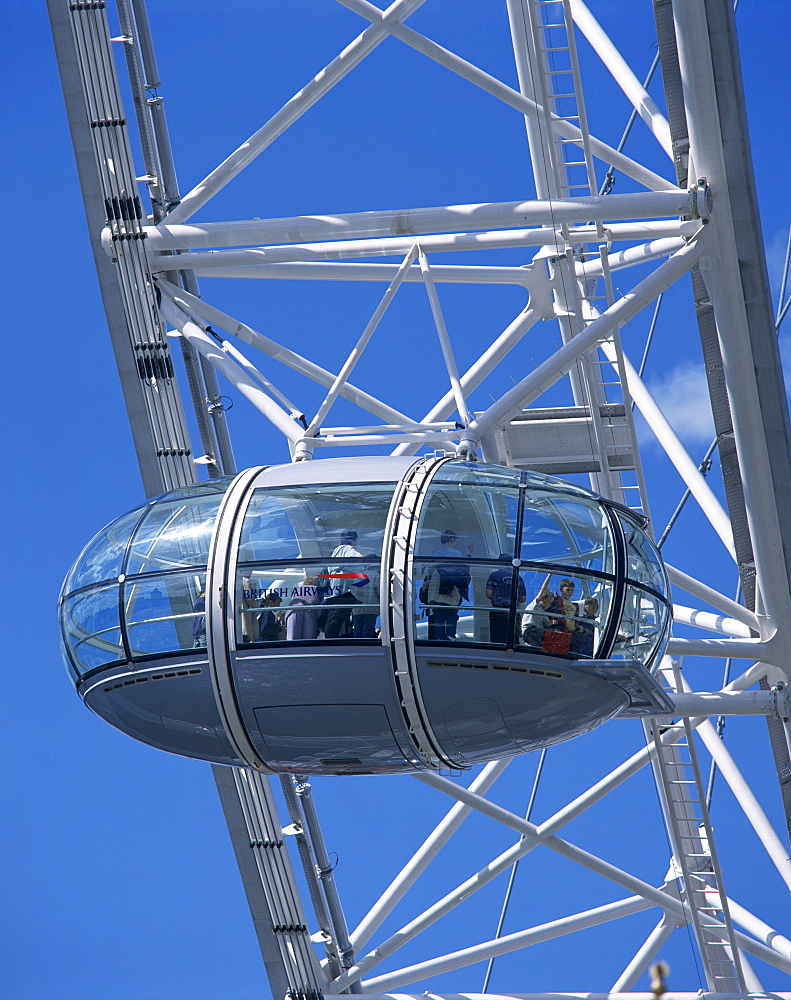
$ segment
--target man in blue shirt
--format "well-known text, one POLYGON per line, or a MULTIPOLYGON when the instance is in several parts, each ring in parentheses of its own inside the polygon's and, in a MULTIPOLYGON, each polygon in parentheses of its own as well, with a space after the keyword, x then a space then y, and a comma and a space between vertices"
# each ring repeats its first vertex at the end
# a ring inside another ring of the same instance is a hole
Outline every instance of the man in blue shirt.
MULTIPOLYGON (((489 612, 490 632, 490 642, 502 644, 508 644, 508 623, 513 589, 514 569, 512 565, 506 565, 490 574, 486 586, 485 595, 490 601, 494 610, 489 612)), ((518 575, 517 600, 517 607, 524 605, 526 598, 526 590, 522 578, 518 575)), ((509 553, 500 553, 498 560, 510 563, 511 557, 509 553)), ((513 631, 515 636, 516 624, 513 631)))

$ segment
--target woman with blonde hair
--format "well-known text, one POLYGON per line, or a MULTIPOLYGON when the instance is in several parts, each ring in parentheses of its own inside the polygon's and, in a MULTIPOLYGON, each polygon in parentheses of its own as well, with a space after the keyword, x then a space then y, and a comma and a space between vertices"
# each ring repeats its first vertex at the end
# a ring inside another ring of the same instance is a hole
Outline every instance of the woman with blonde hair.
POLYGON ((545 586, 539 592, 537 596, 525 613, 526 626, 523 632, 523 639, 526 644, 540 649, 542 648, 544 633, 548 630, 557 630, 559 622, 558 618, 550 613, 554 608, 556 598, 553 592, 545 586))

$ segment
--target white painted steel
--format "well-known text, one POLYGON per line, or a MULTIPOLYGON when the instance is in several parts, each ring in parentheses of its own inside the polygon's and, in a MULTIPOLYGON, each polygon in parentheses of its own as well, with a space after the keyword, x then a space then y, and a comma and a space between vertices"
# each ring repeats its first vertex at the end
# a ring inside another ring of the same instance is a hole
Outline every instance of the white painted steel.
POLYGON ((785 958, 791 958, 791 941, 776 929, 771 927, 733 900, 728 900, 734 920, 746 930, 785 958))
MULTIPOLYGON (((456 803, 399 873, 377 902, 360 922, 350 936, 355 949, 359 952, 396 905, 471 813, 473 807, 460 803, 456 803)), ((507 759, 488 763, 470 785, 470 790, 484 796, 511 761, 507 759)))
MULTIPOLYGON (((434 284, 429 263, 425 254, 421 248, 419 254, 419 264, 430 303, 435 326, 439 340, 445 365, 451 385, 451 389, 458 414, 463 422, 467 424, 471 421, 472 417, 469 411, 459 379, 458 370, 439 301, 434 284)), ((473 454, 478 450, 473 447, 473 454)))
MULTIPOLYGON (((607 253, 607 269, 611 272, 626 267, 648 262, 662 256, 668 256, 683 247, 686 241, 681 237, 673 237, 654 241, 621 251, 607 253)), ((597 277, 604 274, 604 267, 600 258, 576 264, 576 273, 579 278, 597 277)))
MULTIPOLYGON (((655 994, 648 992, 591 992, 591 993, 564 991, 565 992, 521 993, 479 993, 471 992, 462 994, 442 993, 431 993, 432 1000, 457 1000, 460 996, 468 1000, 655 1000, 655 994)), ((663 1000, 700 1000, 701 996, 713 996, 705 992, 689 992, 667 991, 662 994, 663 1000)), ((412 994, 400 992, 391 994, 370 994, 370 1000, 382 1000, 387 997, 397 1000, 424 1000, 425 994, 412 994)), ((730 994, 717 994, 724 1000, 766 1000, 765 994, 746 992, 730 994)), ((770 996, 783 1000, 791 1000, 791 992, 773 992, 770 996)))
MULTIPOLYGON (((536 828, 536 838, 524 837, 483 869, 453 890, 365 956, 334 984, 338 988, 377 965, 487 884, 537 847, 544 838, 551 835, 590 808, 649 763, 655 755, 654 745, 648 745, 605 778, 536 828)), ((679 725, 669 727, 662 736, 662 741, 670 745, 682 735, 683 731, 679 725)), ((468 790, 472 793, 483 794, 473 783, 468 790)), ((474 800, 470 797, 465 808, 470 809, 474 800)))
MULTIPOLYGON (((624 357, 623 362, 629 393, 657 439, 724 545, 735 560, 735 553, 730 518, 682 444, 678 436, 629 361, 624 357)), ((612 364, 616 361, 615 347, 605 341, 600 349, 612 364)))
MULTIPOLYGON (((777 692, 760 690, 745 692, 712 692, 674 693, 672 699, 674 706, 674 715, 684 717, 754 715, 774 715, 779 716, 785 714, 786 701, 784 696, 778 703, 777 692)), ((707 724, 702 722, 698 730, 702 733, 707 724)))
MULTIPOLYGON (((674 191, 647 192, 534 201, 461 205, 429 208, 414 208, 316 217, 304 216, 285 218, 174 225, 166 220, 156 226, 143 227, 148 252, 248 246, 255 244, 283 244, 381 238, 408 234, 417 235, 544 226, 553 227, 610 220, 619 221, 696 215, 695 200, 690 192, 678 189, 674 191)), ((102 234, 105 253, 114 254, 109 229, 102 234)))
MULTIPOLYGON (((230 269, 285 262, 337 260, 377 256, 404 256, 415 242, 414 237, 343 240, 230 250, 198 251, 176 257, 156 256, 150 258, 149 264, 153 274, 188 268, 198 274, 222 269, 225 276, 232 276, 230 269)), ((419 240, 423 249, 433 253, 504 249, 515 247, 554 245, 561 249, 568 238, 562 231, 549 229, 524 229, 487 231, 449 235, 426 235, 419 240)), ((671 237, 696 231, 699 226, 688 221, 647 220, 639 223, 615 223, 605 227, 605 235, 612 240, 632 238, 671 237)), ((567 235, 576 242, 591 242, 601 239, 601 232, 595 228, 576 226, 567 235)), ((256 276, 252 270, 248 276, 256 276)))
MULTIPOLYGON (((173 297, 173 301, 178 304, 179 300, 210 322, 214 323, 294 370, 302 373, 320 384, 331 387, 336 377, 314 363, 236 320, 200 299, 160 279, 160 287, 173 297)), ((412 423, 409 418, 358 389, 346 383, 341 394, 375 415, 391 421, 402 421, 407 424, 412 423)))
POLYGON ((675 929, 675 925, 665 914, 661 918, 627 967, 612 987, 612 992, 617 993, 622 991, 627 992, 635 985, 641 976, 655 959, 663 946, 675 929))
POLYGON ((370 989, 393 989, 413 981, 455 970, 536 944, 595 927, 613 920, 638 913, 650 907, 651 903, 638 895, 566 917, 537 927, 507 935, 494 941, 488 941, 475 946, 385 975, 363 981, 366 992, 370 989))
MULTIPOLYGON (((410 28, 392 21, 385 24, 383 12, 365 0, 337 0, 374 24, 381 24, 390 33, 422 54, 451 70, 525 115, 537 117, 541 115, 541 108, 534 102, 463 59, 410 28)), ((590 137, 590 145, 593 155, 618 169, 628 176, 652 190, 661 191, 675 189, 674 184, 597 139, 590 137)), ((554 131, 573 142, 582 144, 582 135, 580 129, 552 113, 550 117, 554 131)))
POLYGON ((679 569, 669 564, 665 563, 671 583, 693 596, 697 597, 745 625, 750 629, 755 631, 759 631, 759 619, 756 614, 705 584, 693 578, 679 569))
POLYGON ((677 252, 627 295, 620 299, 582 332, 557 351, 555 355, 540 365, 474 421, 469 429, 481 436, 514 413, 526 406, 566 373, 582 354, 604 341, 614 327, 627 321, 695 264, 704 251, 699 244, 693 243, 677 252))
MULTIPOLYGON (((768 619, 761 623, 763 636, 784 622, 776 637, 782 665, 791 662, 791 595, 784 563, 778 556, 784 549, 775 496, 766 486, 772 482, 772 459, 769 454, 754 369, 737 250, 737 238, 728 201, 721 196, 712 219, 711 250, 701 262, 701 272, 715 308, 719 338, 728 387, 760 597, 768 619)), ((692 157, 696 176, 705 177, 714 190, 725 194, 728 190, 719 119, 706 110, 716 106, 717 98, 709 48, 695 43, 709 38, 704 5, 687 1, 673 6, 688 117, 692 157)), ((787 454, 774 460, 787 462, 787 454)))
POLYGON ((672 654, 701 656, 730 657, 750 659, 768 658, 771 654, 770 644, 759 639, 689 639, 674 637, 669 640, 667 651, 672 654))
POLYGON ((326 396, 305 432, 305 438, 314 435, 326 417, 334 402, 340 394, 362 353, 375 331, 419 251, 416 245, 407 255, 399 268, 397 273, 377 307, 326 396))
MULTIPOLYGON (((442 993, 431 993, 432 1000, 457 1000, 460 996, 468 1000, 656 1000, 654 993, 637 991, 633 992, 583 992, 563 991, 565 992, 511 993, 482 993, 470 992, 462 994, 442 993)), ((681 992, 668 990, 662 994, 663 1000, 700 1000, 701 996, 712 996, 705 992, 681 992)), ((393 994, 370 994, 370 1000, 382 1000, 386 997, 398 1000, 424 1000, 425 994, 411 994, 402 992, 393 994)), ((764 993, 718 994, 723 1000, 766 1000, 764 993)), ((770 996, 783 1000, 791 1000, 791 992, 773 992, 770 996)))
POLYGON ((747 638, 751 636, 751 629, 742 622, 719 615, 680 605, 674 603, 673 610, 674 622, 681 624, 689 624, 700 628, 733 636, 747 638))
POLYGON ((582 0, 569 0, 572 15, 575 22, 592 46, 669 158, 674 159, 669 126, 667 120, 630 68, 623 57, 611 41, 582 0))
MULTIPOLYGON (((580 128, 557 114, 547 82, 548 53, 539 51, 553 5, 533 0, 506 0, 520 92, 402 23, 425 0, 399 0, 383 12, 363 0, 339 1, 373 23, 246 142, 189 193, 159 226, 145 226, 137 255, 157 276, 162 315, 289 440, 294 458, 307 460, 320 447, 394 447, 397 455, 433 448, 470 457, 475 447, 569 375, 581 406, 613 401, 594 369, 601 354, 618 368, 620 401, 634 399, 729 552, 733 546, 728 516, 625 357, 622 362, 607 338, 698 263, 717 313, 757 567, 760 602, 756 614, 680 569, 667 568, 674 584, 706 607, 674 606, 685 636, 671 638, 669 652, 702 659, 712 690, 676 694, 675 710, 695 728, 785 886, 791 887, 788 852, 739 766, 708 719, 713 716, 785 715, 785 692, 748 690, 762 679, 777 685, 789 663, 791 608, 776 506, 764 486, 771 469, 751 363, 736 251, 738 228, 729 211, 703 0, 675 0, 693 163, 690 182, 705 176, 714 203, 710 215, 704 198, 596 139, 586 140, 583 91, 575 74, 572 94, 580 109, 580 128), (380 204, 376 211, 220 222, 186 221, 379 45, 407 45, 515 110, 527 128, 537 199, 397 210, 380 204), (181 270, 211 277, 385 283, 390 285, 354 347, 339 345, 337 374, 169 282, 165 275, 181 270), (348 382, 363 350, 374 352, 376 326, 401 285, 417 280, 426 285, 451 389, 435 379, 433 403, 423 420, 363 390, 348 382), (454 353, 460 345, 444 322, 436 283, 519 286, 529 298, 489 332, 484 320, 465 373, 458 374, 454 353), (570 182, 561 153, 565 141, 588 149, 649 191, 565 198, 570 182), (217 342, 200 325, 205 320, 328 390, 309 409, 316 414, 305 431, 300 408, 227 338, 217 342), (544 321, 556 321, 559 311, 566 343, 525 375, 524 338, 548 341, 544 321), (342 397, 384 423, 324 426, 329 409, 342 397), (492 375, 513 386, 471 420, 466 401, 492 375), (438 264, 426 254, 483 252, 488 264, 438 264), (734 657, 738 675, 715 691, 722 657, 734 657), (598 313, 592 279, 604 278, 610 307, 598 313), (625 292, 613 304, 610 274, 623 269, 625 292), (402 263, 353 262, 359 258, 406 256, 402 263), (526 263, 502 267, 497 249, 526 263), (626 269, 645 265, 652 271, 639 281, 626 269), (695 629, 722 637, 687 637, 695 629)), ((438 775, 420 779, 458 801, 375 901, 343 948, 370 949, 328 987, 328 993, 359 984, 366 975, 535 849, 546 848, 637 894, 627 899, 573 912, 491 941, 480 927, 479 943, 427 959, 364 981, 366 990, 389 989, 657 907, 662 917, 624 967, 611 993, 578 996, 650 1000, 651 994, 625 994, 690 914, 672 880, 661 886, 556 834, 658 758, 654 744, 638 750, 560 805, 542 823, 530 823, 486 798, 506 764, 488 765, 467 790, 438 775), (375 936, 467 816, 480 812, 520 834, 518 841, 481 868, 455 873, 450 891, 434 892, 381 941, 375 936)), ((666 153, 672 152, 667 121, 581 0, 562 0, 666 153)), ((739 948, 787 974, 791 971, 791 942, 733 901, 730 909, 745 932, 736 935, 739 948)), ((251 764, 260 763, 238 723, 227 673, 215 678, 235 745, 251 764)), ((403 536, 397 536, 390 567, 402 592, 412 587, 403 536)), ((644 492, 607 473, 599 487, 640 508, 644 492)), ((212 644, 230 627, 221 597, 211 595, 212 644)), ((399 647, 412 626, 402 614, 383 626, 383 638, 399 647)), ((415 511, 406 490, 397 517, 403 535, 414 529, 415 511)), ((668 723, 660 744, 670 749, 685 735, 682 725, 668 723)), ((604 430, 597 427, 592 450, 606 464, 604 430)), ((134 293, 151 308, 150 288, 141 281, 134 293)), ((103 248, 114 256, 119 248, 106 227, 103 248)), ((346 938, 339 902, 335 901, 337 936, 346 938)), ((155 136, 167 135, 157 102, 155 136)), ((664 993, 666 1000, 689 1000, 698 994, 664 993)), ((412 725, 420 727, 414 704, 406 706, 412 725)), ((430 732, 419 735, 430 754, 430 732)), ((215 540, 227 552, 231 537, 215 540)), ((512 994, 536 1000, 550 994, 512 994)))
POLYGON ((163 298, 160 308, 163 316, 176 329, 204 356, 220 371, 224 374, 231 384, 277 428, 289 440, 296 442, 302 438, 302 428, 294 422, 290 415, 262 390, 261 386, 234 360, 228 357, 218 344, 174 304, 163 298))
POLYGON ((364 31, 287 103, 279 112, 184 197, 168 216, 173 223, 186 221, 256 158, 265 149, 368 55, 379 44, 386 38, 391 21, 406 18, 426 1, 424 0, 395 0, 381 15, 381 24, 372 26, 364 31))
MULTIPOLYGON (((787 846, 783 844, 726 746, 717 734, 712 724, 707 719, 697 728, 702 740, 729 786, 787 887, 791 890, 791 860, 787 846)), ((777 707, 781 716, 788 716, 788 686, 781 691, 762 691, 744 692, 748 699, 759 700, 761 696, 772 695, 779 698, 777 707)), ((722 692, 718 697, 725 699, 731 696, 729 692, 722 692)), ((681 674, 682 683, 685 690, 690 686, 681 674)), ((681 692, 674 695, 674 700, 685 697, 681 692)), ((725 714, 719 711, 705 714, 725 714)))

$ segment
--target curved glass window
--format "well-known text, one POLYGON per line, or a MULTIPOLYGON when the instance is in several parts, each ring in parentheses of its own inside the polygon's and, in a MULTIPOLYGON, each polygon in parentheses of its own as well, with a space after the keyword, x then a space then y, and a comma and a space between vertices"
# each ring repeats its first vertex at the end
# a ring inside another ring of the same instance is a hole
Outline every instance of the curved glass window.
POLYGON ((210 542, 217 513, 222 500, 222 494, 215 494, 206 497, 201 496, 175 501, 163 501, 152 505, 134 534, 125 570, 127 575, 133 575, 207 565, 210 542))
POLYGON ((248 505, 243 524, 238 557, 240 563, 254 563, 285 559, 318 559, 330 557, 345 545, 356 550, 355 557, 374 551, 381 555, 386 520, 395 488, 394 484, 322 484, 309 487, 289 487, 255 490, 248 505))
POLYGON ((300 487, 265 488, 254 491, 247 508, 241 530, 236 578, 236 644, 323 639, 378 639, 380 606, 380 567, 385 528, 396 484, 321 484, 310 488, 300 487))
POLYGON ((61 606, 61 629, 66 652, 73 667, 79 675, 97 667, 125 658, 120 629, 118 586, 116 584, 84 591, 66 599, 61 606))
POLYGON ((159 502, 163 500, 170 500, 197 497, 208 494, 224 494, 235 477, 229 475, 182 487, 172 490, 155 498, 153 502, 159 502))
POLYGON ((627 546, 627 575, 630 580, 649 586, 664 597, 669 599, 666 574, 658 552, 646 533, 627 518, 619 515, 627 546))
POLYGON ((562 565, 608 573, 613 573, 613 556, 609 526, 601 505, 592 500, 575 499, 529 489, 525 489, 520 558, 527 561, 562 565))
POLYGON ((614 643, 615 655, 652 664, 663 645, 669 618, 666 577, 658 553, 644 531, 626 515, 617 514, 625 545, 626 563, 618 556, 605 503, 589 491, 536 474, 451 462, 444 464, 429 485, 421 510, 413 557, 415 638, 427 642, 458 641, 580 658, 610 655, 614 643), (620 623, 609 623, 614 608, 621 608, 622 597, 625 602, 620 623))
POLYGON ((125 628, 133 657, 206 646, 205 613, 205 573, 183 573, 163 574, 147 578, 127 578, 122 589, 125 628))
POLYGON ((652 594, 629 585, 626 590, 626 600, 612 656, 638 660, 646 665, 650 665, 664 640, 667 629, 669 616, 666 605, 652 594))
POLYGON ((69 666, 79 676, 107 664, 206 645, 204 593, 210 542, 222 497, 232 479, 226 478, 173 492, 123 515, 97 535, 86 547, 68 575, 62 592, 60 616, 64 650, 69 666), (113 580, 112 586, 96 585, 102 580, 113 580))
POLYGON ((443 560, 435 558, 416 560, 415 610, 416 638, 428 641, 455 640, 587 657, 595 656, 612 601, 613 583, 604 579, 576 574, 573 580, 560 573, 547 573, 542 569, 514 565, 511 559, 492 561, 443 560))
POLYGON ((567 481, 561 481, 554 477, 536 472, 489 465, 481 463, 458 461, 451 461, 444 464, 433 477, 432 481, 436 483, 442 482, 488 484, 500 483, 518 485, 522 483, 530 487, 542 488, 569 495, 591 498, 592 494, 590 490, 567 481))
POLYGON ((326 562, 305 561, 237 570, 237 644, 294 640, 337 639, 377 639, 380 610, 380 560, 338 559, 336 565, 328 566, 326 562))
POLYGON ((70 593, 90 584, 117 578, 121 574, 123 561, 127 546, 132 534, 142 515, 142 509, 138 508, 124 515, 103 529, 84 549, 74 564, 63 585, 63 594, 70 593))

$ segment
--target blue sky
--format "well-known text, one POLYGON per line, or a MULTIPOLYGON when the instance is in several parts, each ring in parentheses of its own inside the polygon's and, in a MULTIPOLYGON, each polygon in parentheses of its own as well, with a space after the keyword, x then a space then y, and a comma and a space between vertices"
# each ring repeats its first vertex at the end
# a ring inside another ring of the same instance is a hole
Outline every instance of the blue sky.
MULTIPOLYGON (((54 613, 60 582, 82 546, 101 526, 143 497, 93 268, 44 4, 8 0, 0 16, 6 35, 2 161, 7 193, 3 339, 6 357, 3 643, 8 708, 2 728, 4 813, 0 822, 4 993, 15 1000, 167 1000, 259 997, 268 995, 253 930, 208 766, 155 751, 116 732, 82 708, 61 667, 54 613)), ((533 196, 524 136, 518 116, 390 40, 199 216, 206 220, 520 199, 533 196)), ((186 191, 253 131, 364 27, 355 16, 327 0, 194 2, 151 0, 151 15, 181 186, 186 191)), ((314 782, 329 849, 339 856, 336 874, 352 926, 449 805, 416 781, 402 778, 325 780, 314 782)), ((786 47, 791 15, 782 2, 741 0, 738 16, 757 179, 771 274, 777 286, 789 224, 786 47)), ((231 292, 218 279, 201 283, 207 298, 330 367, 337 366, 371 314, 382 289, 247 282, 231 292)), ((607 990, 624 964, 615 944, 637 946, 653 924, 654 915, 588 933, 570 965, 560 944, 497 961, 493 990, 607 990)), ((429 317, 423 294, 410 286, 387 318, 380 352, 360 367, 360 379, 421 416, 438 390, 429 317), (405 329, 422 346, 406 349, 400 337, 405 329)), ((669 857, 648 774, 641 774, 602 809, 574 823, 567 836, 659 885, 669 857)), ((690 404, 701 363, 687 287, 670 292, 648 382, 669 405, 695 457, 710 443, 703 410, 690 404)), ((511 84, 513 80, 504 5, 494 0, 430 0, 410 24, 511 84)), ((640 745, 638 725, 624 721, 549 753, 534 813, 541 820, 640 745)), ((790 912, 781 883, 760 858, 743 863, 751 838, 724 786, 718 785, 713 821, 724 833, 728 890, 788 933, 790 912)), ((524 863, 506 931, 617 897, 562 864, 549 883, 548 868, 524 863)), ((477 290, 445 287, 441 294, 449 328, 457 337, 460 367, 504 326, 522 302, 514 289, 499 290, 479 313, 477 290)), ((406 920, 512 842, 512 835, 476 818, 402 912, 406 920)), ((654 58, 650 6, 614 0, 592 6, 641 77, 654 58)), ((700 577, 731 592, 736 576, 692 504, 666 550, 671 562, 699 553, 700 577)), ((239 467, 288 460, 285 445, 241 399, 229 416, 239 467)), ((582 45, 592 131, 615 146, 629 112, 626 105, 582 45)), ((504 882, 501 878, 469 915, 461 908, 433 944, 443 952, 494 934, 504 882)), ((654 445, 645 445, 655 522, 661 531, 683 490, 654 445)), ((765 751, 765 731, 748 720, 731 720, 725 730, 730 747, 746 768, 765 751)), ((524 810, 536 765, 536 757, 513 764, 494 798, 517 812, 524 810)), ((669 956, 676 990, 701 986, 684 940, 678 934, 669 956)), ((773 773, 752 774, 770 813, 781 825, 773 773)), ((446 976, 441 989, 480 990, 483 968, 446 976)), ((623 335, 627 350, 638 362, 649 320, 642 316, 623 335)), ((512 374, 529 369, 535 352, 552 350, 550 335, 518 351, 512 374)), ((277 384, 310 403, 317 395, 285 375, 277 384)), ((650 141, 638 130, 626 152, 654 157, 650 141)), ((492 378, 479 405, 511 384, 507 373, 492 378)), ((721 665, 690 665, 701 688, 721 665)), ((767 989, 789 989, 788 977, 769 971, 767 989)), ((497 262, 524 263, 530 258, 509 250, 497 262)))

